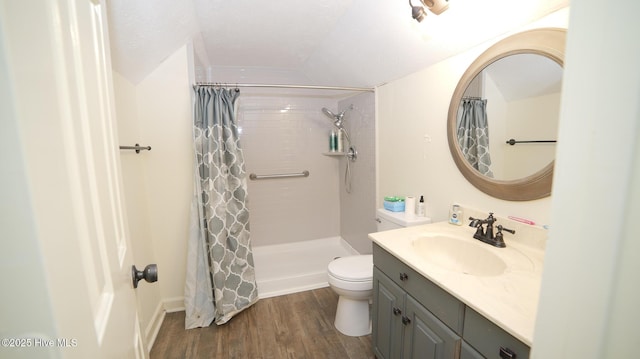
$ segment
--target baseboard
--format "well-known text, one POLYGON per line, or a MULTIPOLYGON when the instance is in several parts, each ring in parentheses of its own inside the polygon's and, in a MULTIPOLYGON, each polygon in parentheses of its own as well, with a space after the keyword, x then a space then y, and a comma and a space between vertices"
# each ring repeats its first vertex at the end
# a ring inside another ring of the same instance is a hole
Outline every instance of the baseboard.
POLYGON ((159 303, 148 325, 145 329, 145 337, 149 352, 152 349, 167 312, 168 313, 176 312, 185 310, 183 297, 173 297, 175 298, 165 299, 159 303))
POLYGON ((154 344, 160 329, 165 317, 166 313, 162 302, 160 302, 157 307, 148 325, 145 329, 145 338, 147 342, 147 347, 149 351, 150 351, 154 344))
POLYGON ((169 313, 181 311, 185 311, 184 301, 184 297, 172 297, 174 298, 170 298, 163 300, 163 306, 165 311, 169 313))

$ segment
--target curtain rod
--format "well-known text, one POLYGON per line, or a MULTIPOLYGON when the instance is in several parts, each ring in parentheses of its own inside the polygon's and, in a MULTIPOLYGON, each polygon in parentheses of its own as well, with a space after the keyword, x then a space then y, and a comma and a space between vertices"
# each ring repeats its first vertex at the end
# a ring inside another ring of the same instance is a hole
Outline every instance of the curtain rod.
POLYGON ((374 92, 374 88, 351 87, 329 86, 302 85, 282 84, 252 84, 248 83, 242 84, 216 83, 206 82, 199 82, 195 84, 198 86, 209 86, 240 87, 246 87, 269 88, 281 88, 304 89, 331 90, 351 91, 368 92, 374 92))

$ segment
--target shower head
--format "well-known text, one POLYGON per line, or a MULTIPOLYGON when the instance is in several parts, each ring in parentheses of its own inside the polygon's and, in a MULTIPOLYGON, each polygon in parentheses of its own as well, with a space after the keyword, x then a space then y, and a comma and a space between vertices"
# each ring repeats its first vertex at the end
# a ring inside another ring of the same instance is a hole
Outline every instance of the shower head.
POLYGON ((335 119, 336 115, 333 112, 326 108, 322 108, 322 112, 330 118, 333 119, 335 119))
POLYGON ((338 130, 344 134, 348 142, 351 143, 350 137, 346 129, 344 128, 343 123, 345 112, 350 109, 354 109, 352 104, 351 106, 344 110, 340 113, 336 115, 333 112, 326 108, 322 108, 322 112, 328 117, 333 120, 333 124, 338 130))
POLYGON ((342 124, 344 117, 345 112, 347 111, 346 109, 337 115, 333 113, 333 112, 326 108, 322 108, 322 112, 327 116, 333 120, 333 125, 339 129, 343 129, 343 124, 342 124))

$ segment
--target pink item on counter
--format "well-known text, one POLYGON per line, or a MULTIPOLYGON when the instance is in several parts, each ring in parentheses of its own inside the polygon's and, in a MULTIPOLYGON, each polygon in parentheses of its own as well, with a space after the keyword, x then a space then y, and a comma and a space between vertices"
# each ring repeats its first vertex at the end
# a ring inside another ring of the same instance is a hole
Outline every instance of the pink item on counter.
POLYGON ((517 217, 513 216, 508 216, 509 219, 519 222, 531 225, 535 225, 535 222, 534 222, 530 220, 517 217))

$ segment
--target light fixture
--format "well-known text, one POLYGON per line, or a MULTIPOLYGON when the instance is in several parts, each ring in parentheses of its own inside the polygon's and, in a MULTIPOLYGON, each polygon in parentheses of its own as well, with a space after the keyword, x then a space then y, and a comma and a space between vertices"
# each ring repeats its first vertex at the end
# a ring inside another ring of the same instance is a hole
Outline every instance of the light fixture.
POLYGON ((412 9, 412 16, 416 21, 420 22, 428 15, 422 6, 414 6, 411 2, 411 0, 409 0, 409 3, 412 9))
MULTIPOLYGON (((438 15, 447 10, 449 5, 448 4, 448 0, 420 0, 422 4, 428 8, 434 14, 438 15)), ((414 6, 410 0, 408 1, 412 9, 412 16, 416 21, 421 22, 427 16, 427 12, 425 10, 423 6, 414 6)))
POLYGON ((449 5, 447 0, 421 0, 422 3, 429 8, 430 11, 436 15, 439 15, 448 9, 449 5))

